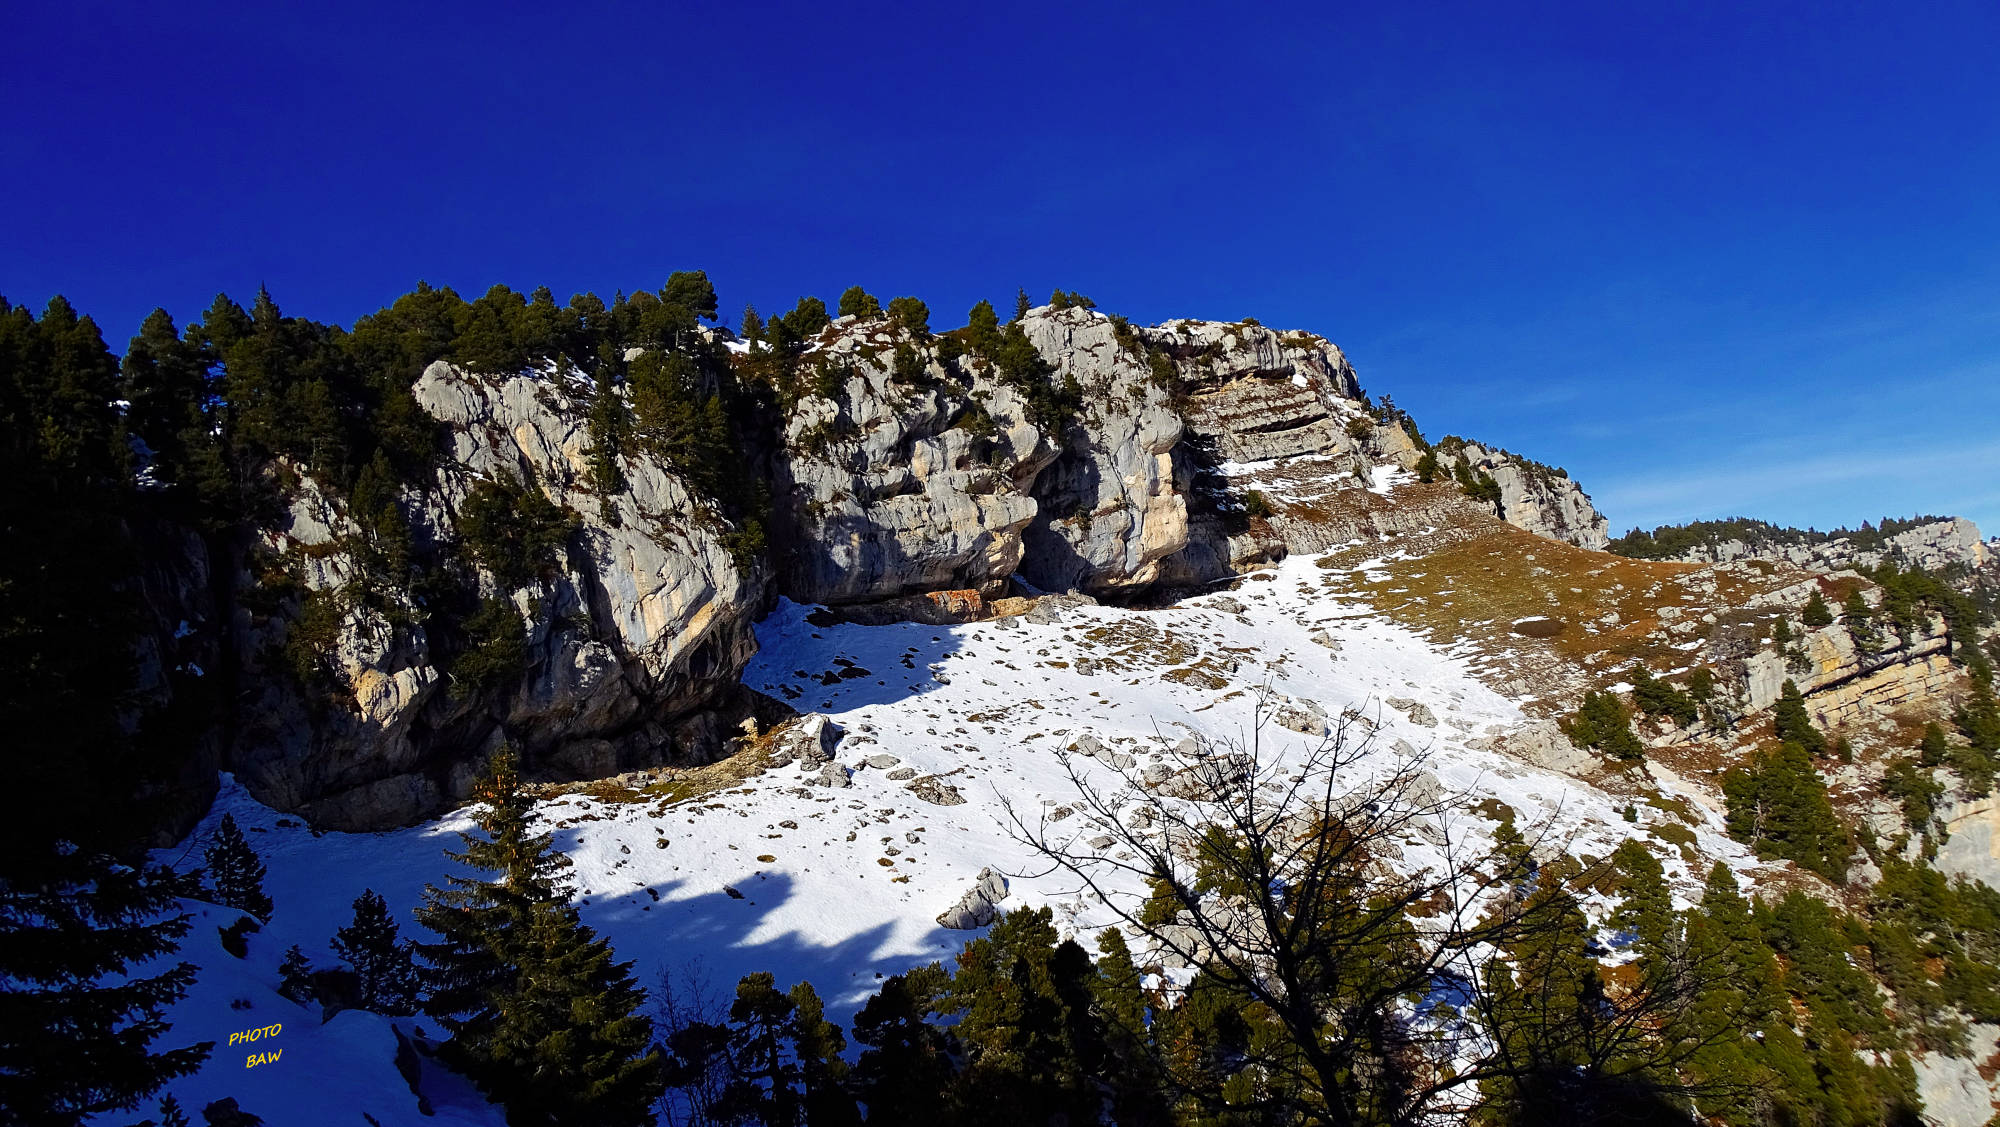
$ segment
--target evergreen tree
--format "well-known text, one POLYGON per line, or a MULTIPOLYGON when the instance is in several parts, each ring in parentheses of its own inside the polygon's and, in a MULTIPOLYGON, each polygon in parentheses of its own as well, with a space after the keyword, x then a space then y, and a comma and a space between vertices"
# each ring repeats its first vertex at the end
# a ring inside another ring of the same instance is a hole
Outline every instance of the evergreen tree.
POLYGON ((190 1121, 175 1096, 169 1095, 162 1098, 159 1104, 159 1127, 190 1127, 190 1121))
POLYGON ((849 288, 841 295, 838 304, 838 315, 843 317, 852 316, 867 320, 879 318, 882 314, 882 308, 878 299, 857 285, 849 288))
POLYGON ((1942 727, 1936 721, 1926 722, 1919 748, 1919 764, 1927 768, 1941 766, 1946 763, 1950 755, 1950 746, 1942 727))
POLYGON ((742 339, 753 349, 762 340, 764 328, 763 322, 754 305, 746 305, 740 321, 742 339))
POLYGON ((800 981, 787 993, 793 1007, 789 1032, 794 1060, 798 1062, 803 1120, 807 1127, 859 1127, 862 1118, 847 1085, 849 1068, 842 1054, 847 1044, 839 1026, 825 1019, 823 1004, 809 982, 800 981))
POLYGON ((1863 654, 1872 653, 1879 641, 1872 621, 1872 612, 1860 588, 1856 587, 1850 591, 1844 603, 1842 619, 1857 650, 1863 654))
POLYGON ((1699 710, 1693 698, 1672 684, 1654 677, 1642 662, 1634 666, 1631 674, 1635 703, 1641 711, 1650 716, 1665 716, 1681 727, 1689 727, 1697 718, 1699 710))
POLYGON ((1633 935, 1635 947, 1643 958, 1663 961, 1673 952, 1678 924, 1661 862, 1640 842, 1627 839, 1610 855, 1622 878, 1618 905, 1610 919, 1614 926, 1633 935))
POLYGON ((1140 975, 1121 931, 1114 926, 1099 933, 1097 972, 1093 985, 1106 1056, 1100 1071, 1108 1077, 1112 1092, 1112 1121, 1130 1127, 1161 1127, 1172 1122, 1165 1077, 1161 1074, 1150 1046, 1149 1006, 1140 975))
POLYGON ((295 944, 287 949, 279 968, 280 980, 278 994, 302 1005, 309 1004, 315 997, 310 963, 300 947, 295 944))
POLYGON ((888 304, 887 310, 890 320, 910 335, 921 339, 930 336, 928 305, 914 297, 906 296, 892 299, 888 304))
POLYGON ((1806 627, 1816 629, 1832 625, 1833 615, 1819 588, 1815 586, 1811 593, 1807 602, 1801 613, 1801 621, 1806 627))
POLYGON ((866 1047, 853 1070, 857 1096, 868 1106, 870 1127, 925 1127, 948 1120, 948 1089, 954 1070, 945 1035, 927 1020, 933 1001, 946 990, 950 977, 935 963, 885 979, 880 989, 858 1011, 852 1024, 855 1040, 866 1047))
POLYGON ((808 341, 815 337, 831 323, 824 302, 816 297, 806 296, 800 298, 792 311, 785 315, 784 319, 791 334, 800 341, 808 341))
POLYGON ((625 490, 627 483, 619 463, 630 429, 630 413, 616 387, 613 374, 608 366, 600 365, 595 375, 589 420, 591 487, 600 495, 600 512, 609 523, 616 523, 611 497, 625 490))
POLYGON ((1616 759, 1635 760, 1644 758, 1644 745, 1632 730, 1629 716, 1622 701, 1613 693, 1592 691, 1586 693, 1578 711, 1567 723, 1567 733, 1576 746, 1597 749, 1616 759))
POLYGON ((1827 738, 1812 721, 1800 692, 1793 680, 1787 679, 1782 685, 1780 699, 1772 706, 1775 734, 1778 739, 1795 743, 1812 756, 1823 755, 1827 749, 1827 738))
POLYGON ((660 292, 660 298, 663 303, 684 309, 700 318, 712 321, 717 319, 718 299, 714 286, 704 271, 677 271, 671 274, 660 292))
POLYGON ((1016 304, 1012 321, 1016 323, 1022 320, 1031 309, 1031 300, 1023 287, 1017 291, 1016 304))
POLYGON ((173 876, 159 868, 131 868, 67 842, 56 842, 31 856, 7 856, 8 878, 0 882, 0 1065, 0 1107, 10 1123, 76 1125, 95 1113, 128 1110, 172 1079, 193 1073, 209 1055, 213 1042, 156 1052, 150 1045, 171 1027, 162 1015, 193 983, 197 968, 184 962, 153 974, 131 975, 132 968, 174 952, 188 929, 187 915, 174 913, 173 876))
POLYGON ((1436 452, 1427 450, 1420 457, 1416 466, 1416 471, 1420 482, 1428 484, 1436 481, 1440 469, 1439 460, 1436 452))
POLYGON ((414 1011, 417 989, 416 973, 410 945, 398 938, 397 926, 382 897, 368 888, 353 903, 354 916, 352 922, 338 931, 331 944, 333 950, 354 972, 358 981, 359 1008, 388 1015, 403 1015, 414 1011))
POLYGON ((989 302, 982 300, 974 305, 969 313, 966 334, 966 347, 974 355, 990 360, 994 359, 999 353, 1001 345, 1001 335, 996 312, 989 302))
POLYGON ((715 1107, 715 1116, 724 1122, 756 1123, 785 1127, 799 1123, 802 1115, 801 1068, 788 1049, 789 1033, 796 1008, 791 996, 776 989, 772 973, 758 972, 744 977, 739 983, 728 1015, 731 1025, 730 1053, 735 1075, 725 1087, 715 1107))
POLYGON ((241 832, 231 815, 225 813, 218 827, 214 840, 205 852, 206 865, 217 903, 244 911, 268 921, 273 911, 273 904, 263 890, 264 866, 241 832))
POLYGON ((632 982, 629 964, 615 963, 609 946, 575 916, 561 874, 568 860, 551 849, 551 837, 531 833, 532 801, 522 788, 516 760, 505 747, 493 759, 477 796, 486 804, 478 816, 483 838, 467 834, 452 860, 491 877, 451 876, 445 889, 429 887, 417 917, 440 941, 418 946, 431 988, 424 1007, 453 1034, 446 1055, 521 1122, 632 1124, 647 1122, 662 1079, 658 1050, 648 1051, 652 1024, 638 1012, 644 993, 632 982))
POLYGON ((1752 846, 1763 856, 1789 859, 1837 883, 1844 880, 1851 844, 1828 800, 1824 781, 1814 769, 1809 755, 1798 743, 1785 742, 1774 751, 1758 754, 1747 768, 1734 768, 1723 778, 1730 835, 1752 846))

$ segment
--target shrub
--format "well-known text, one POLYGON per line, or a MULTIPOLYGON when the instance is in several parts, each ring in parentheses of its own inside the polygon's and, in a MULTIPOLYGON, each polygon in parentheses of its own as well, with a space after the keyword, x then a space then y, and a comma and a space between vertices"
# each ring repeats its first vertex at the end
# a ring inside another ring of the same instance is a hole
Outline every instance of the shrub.
POLYGON ((1256 518, 1268 518, 1273 515, 1274 510, 1265 495, 1260 490, 1251 490, 1246 493, 1244 500, 1244 509, 1247 515, 1256 518))

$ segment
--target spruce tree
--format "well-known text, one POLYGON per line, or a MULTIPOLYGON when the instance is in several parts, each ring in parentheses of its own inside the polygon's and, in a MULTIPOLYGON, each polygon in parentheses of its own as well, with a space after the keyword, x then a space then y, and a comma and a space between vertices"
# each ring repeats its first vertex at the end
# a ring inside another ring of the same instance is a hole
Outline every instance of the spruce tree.
POLYGON ((170 1080, 194 1072, 209 1055, 213 1042, 159 1052, 150 1046, 170 1028, 162 1013, 185 994, 197 975, 194 965, 182 962, 153 974, 129 976, 132 968, 174 952, 189 926, 187 915, 175 912, 172 874, 154 867, 134 868, 68 842, 58 842, 32 855, 9 855, 7 880, 0 881, 0 1072, 0 1118, 27 1124, 73 1125, 96 1113, 129 1110, 170 1080))
POLYGON ((488 878, 450 876, 446 888, 429 887, 417 918, 441 939, 417 948, 427 967, 426 1009, 452 1033, 446 1055, 522 1122, 638 1124, 646 1121, 661 1080, 658 1052, 648 1050, 651 1022, 637 1011, 645 997, 630 977, 630 964, 616 963, 608 944, 582 923, 567 901, 566 858, 551 849, 551 836, 531 832, 532 806, 512 751, 502 746, 478 791, 480 836, 462 835, 463 849, 447 855, 463 866, 491 874, 488 878))
POLYGON ((1013 322, 1017 323, 1023 319, 1031 309, 1031 300, 1023 287, 1017 291, 1017 299, 1013 318, 1013 322))
POLYGON ((417 978, 410 945, 399 938, 397 926, 382 897, 368 888, 353 902, 354 920, 336 933, 331 944, 333 950, 354 972, 358 982, 359 1008, 388 1015, 405 1015, 414 1011, 417 991, 417 978))
POLYGON ((1815 629, 1830 626, 1833 621, 1833 615, 1819 588, 1815 585, 1801 613, 1801 621, 1806 627, 1815 629))
POLYGON ((190 1127, 190 1121, 175 1096, 169 1095, 162 1098, 159 1104, 159 1127, 190 1127))
POLYGON ((205 853, 206 865, 217 903, 244 911, 268 921, 274 906, 262 887, 266 869, 230 815, 225 813, 218 827, 214 840, 205 853))
POLYGON ((746 305, 741 318, 741 337, 753 349, 762 340, 764 328, 763 322, 754 305, 746 305))

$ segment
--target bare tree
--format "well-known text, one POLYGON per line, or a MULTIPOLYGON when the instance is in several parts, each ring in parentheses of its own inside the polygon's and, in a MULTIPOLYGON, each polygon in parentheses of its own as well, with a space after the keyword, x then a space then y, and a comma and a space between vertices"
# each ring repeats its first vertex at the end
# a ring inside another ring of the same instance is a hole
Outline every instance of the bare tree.
POLYGON ((1541 1043, 1578 1019, 1576 990, 1552 990, 1547 976, 1494 976, 1487 966, 1501 952, 1534 947, 1536 938, 1576 924, 1553 895, 1537 895, 1538 856, 1561 856, 1550 819, 1525 839, 1507 823, 1488 848, 1468 849, 1453 820, 1471 793, 1447 791, 1427 768, 1428 754, 1399 755, 1375 748, 1375 725, 1351 708, 1322 736, 1287 754, 1267 751, 1262 737, 1276 698, 1262 691, 1247 735, 1233 740, 1162 740, 1162 761, 1149 767, 1105 752, 1106 765, 1086 768, 1076 752, 1059 752, 1082 818, 1026 817, 1009 807, 1017 839, 1078 879, 1167 965, 1184 967, 1258 1011, 1282 1036, 1242 1066, 1264 1076, 1287 1121, 1336 1124, 1429 1122, 1466 1115, 1504 1081, 1520 1092, 1552 1068, 1657 1074, 1666 1014, 1687 996, 1663 976, 1628 1006, 1599 994, 1581 1000, 1589 1030, 1553 1046, 1541 1043), (1143 901, 1131 893, 1135 881, 1153 889, 1143 901))

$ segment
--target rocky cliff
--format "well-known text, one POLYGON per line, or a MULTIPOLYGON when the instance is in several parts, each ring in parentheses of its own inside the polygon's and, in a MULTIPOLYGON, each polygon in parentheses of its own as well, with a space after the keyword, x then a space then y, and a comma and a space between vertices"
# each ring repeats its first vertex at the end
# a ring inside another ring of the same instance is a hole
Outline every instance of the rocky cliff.
MULTIPOLYGON (((1441 486, 1432 501, 1391 503, 1380 483, 1413 470, 1422 455, 1402 427, 1380 425, 1346 357, 1323 337, 1242 323, 1176 321, 1145 328, 1083 308, 1038 308, 1018 323, 1056 394, 1052 400, 984 356, 883 319, 841 318, 806 345, 816 375, 769 419, 752 420, 736 471, 756 478, 769 500, 770 548, 745 552, 725 512, 659 459, 624 451, 616 463, 625 488, 600 496, 592 463, 592 383, 572 368, 481 375, 438 361, 412 387, 416 403, 439 426, 446 453, 431 480, 404 484, 393 502, 430 577, 384 583, 376 534, 347 498, 282 460, 262 470, 283 504, 238 543, 188 541, 165 565, 152 606, 165 608, 143 656, 154 695, 195 698, 191 669, 207 670, 218 739, 200 767, 231 767, 257 798, 331 827, 374 828, 410 821, 463 797, 482 756, 505 739, 545 776, 589 778, 648 763, 707 759, 746 710, 739 675, 756 648, 750 628, 776 594, 879 617, 965 618, 1014 586, 1127 600, 1201 586, 1362 530, 1453 519, 1469 502, 1441 486), (467 505, 482 482, 565 516, 559 548, 526 577, 504 580, 467 554, 467 505), (499 599, 513 609, 523 641, 516 665, 496 684, 464 672, 468 614, 499 599), (1258 485, 1289 475, 1341 501, 1322 510, 1283 506, 1279 488, 1258 485)), ((1522 528, 1591 548, 1602 544, 1602 522, 1576 485, 1508 453, 1467 443, 1465 453, 1501 485, 1498 515, 1522 528)))
MULTIPOLYGON (((419 594, 393 591, 383 601, 352 596, 363 580, 365 535, 340 503, 306 477, 297 477, 285 514, 250 555, 263 569, 285 569, 305 605, 329 608, 324 642, 329 678, 322 686, 304 686, 281 661, 288 635, 297 636, 302 624, 247 597, 235 612, 235 635, 246 692, 228 762, 259 799, 336 828, 373 828, 408 821, 465 796, 484 754, 507 739, 543 771, 587 777, 671 755, 700 756, 719 748, 717 706, 732 699, 741 668, 756 648, 750 628, 764 591, 760 573, 740 567, 723 544, 724 521, 676 476, 649 459, 624 459, 625 491, 603 500, 590 487, 586 410, 569 380, 540 376, 480 377, 439 362, 413 388, 419 403, 445 430, 449 450, 430 490, 406 490, 400 500, 418 544, 455 540, 468 496, 480 481, 517 483, 571 512, 577 524, 557 559, 522 586, 503 585, 489 570, 479 577, 483 595, 502 599, 518 614, 525 645, 520 675, 496 691, 467 691, 445 666, 419 594)), ((240 587, 255 593, 269 578, 245 572, 240 587)))
POLYGON ((1928 522, 1884 538, 1877 545, 1863 546, 1847 536, 1815 543, 1766 538, 1755 540, 1735 538, 1697 545, 1670 558, 1699 563, 1722 563, 1749 558, 1780 560, 1816 570, 1835 571, 1845 568, 1874 568, 1892 560, 1900 566, 1938 571, 1957 566, 1977 568, 1987 563, 1990 556, 1976 524, 1961 517, 1928 522))

